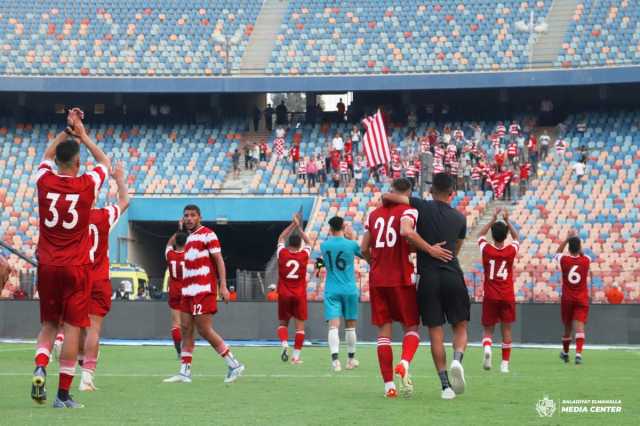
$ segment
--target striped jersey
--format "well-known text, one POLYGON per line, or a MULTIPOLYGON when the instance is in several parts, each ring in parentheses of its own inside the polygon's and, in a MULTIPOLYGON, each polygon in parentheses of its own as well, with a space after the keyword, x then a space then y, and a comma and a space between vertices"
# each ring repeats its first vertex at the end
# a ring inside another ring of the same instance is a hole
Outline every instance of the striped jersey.
POLYGON ((211 258, 211 254, 221 253, 221 247, 217 236, 214 231, 204 226, 201 226, 189 235, 184 250, 184 268, 182 296, 195 296, 200 294, 213 293, 217 293, 217 270, 215 265, 211 258))

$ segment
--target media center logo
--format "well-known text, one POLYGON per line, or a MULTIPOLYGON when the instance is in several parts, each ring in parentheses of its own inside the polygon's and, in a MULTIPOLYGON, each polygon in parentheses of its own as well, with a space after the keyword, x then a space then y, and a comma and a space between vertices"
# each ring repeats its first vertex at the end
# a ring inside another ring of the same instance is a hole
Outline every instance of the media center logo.
POLYGON ((557 403, 547 395, 544 395, 543 399, 539 400, 536 405, 536 411, 540 417, 552 417, 557 411, 561 414, 622 414, 622 400, 592 400, 588 399, 584 400, 562 400, 557 403))

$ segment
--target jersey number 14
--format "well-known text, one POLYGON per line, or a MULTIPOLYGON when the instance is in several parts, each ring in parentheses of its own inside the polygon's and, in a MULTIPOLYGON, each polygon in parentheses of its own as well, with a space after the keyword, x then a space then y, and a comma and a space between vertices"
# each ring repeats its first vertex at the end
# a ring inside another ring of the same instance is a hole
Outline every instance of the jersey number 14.
POLYGON ((489 275, 489 279, 493 280, 496 277, 506 281, 508 277, 507 262, 503 260, 500 265, 496 274, 495 269, 496 263, 494 259, 490 259, 489 262, 490 268, 489 275))

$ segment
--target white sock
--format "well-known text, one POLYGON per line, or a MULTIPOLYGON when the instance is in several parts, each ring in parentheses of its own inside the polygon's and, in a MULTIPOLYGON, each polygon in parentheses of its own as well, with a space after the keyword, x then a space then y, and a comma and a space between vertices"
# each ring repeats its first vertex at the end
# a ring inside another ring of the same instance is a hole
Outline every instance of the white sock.
POLYGON ((385 382, 384 384, 385 388, 385 392, 387 392, 391 389, 395 389, 395 384, 392 380, 391 382, 385 382))
POLYGON ((331 354, 335 354, 339 353, 339 347, 340 343, 339 332, 338 328, 329 328, 328 335, 328 343, 330 351, 331 354))
POLYGON ((191 374, 191 364, 183 363, 182 365, 181 363, 180 374, 187 376, 190 376, 191 374))
POLYGON ((300 358, 301 351, 296 349, 295 350, 294 348, 292 357, 298 359, 300 358))
POLYGON ((229 351, 224 357, 224 359, 229 368, 236 368, 239 364, 239 363, 235 358, 231 352, 229 351))
POLYGON ((281 341, 281 344, 282 348, 288 348, 289 346, 287 341, 281 341))
POLYGON ((354 328, 345 328, 345 338, 347 346, 347 350, 348 354, 355 354, 356 350, 357 337, 356 336, 356 329, 354 328))

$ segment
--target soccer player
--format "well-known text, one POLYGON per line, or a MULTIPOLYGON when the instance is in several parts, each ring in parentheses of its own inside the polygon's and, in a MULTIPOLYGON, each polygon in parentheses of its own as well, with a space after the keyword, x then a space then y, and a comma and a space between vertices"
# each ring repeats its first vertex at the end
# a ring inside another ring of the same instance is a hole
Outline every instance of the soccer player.
POLYGON ((129 196, 123 167, 120 162, 113 171, 113 177, 117 183, 118 199, 117 204, 108 206, 100 209, 92 208, 90 215, 90 225, 91 241, 90 258, 92 262, 91 283, 89 310, 90 326, 86 330, 86 336, 82 345, 83 351, 82 373, 79 391, 95 391, 94 376, 99 354, 99 341, 103 320, 110 310, 111 306, 112 286, 109 273, 108 241, 110 232, 129 205, 129 196))
POLYGON ((564 333, 562 339, 563 348, 560 357, 565 363, 569 362, 569 351, 572 338, 572 332, 575 331, 576 352, 575 359, 576 365, 582 364, 582 352, 585 339, 585 332, 584 328, 588 318, 589 308, 589 298, 587 281, 590 269, 591 258, 583 254, 581 242, 575 231, 571 230, 566 238, 558 248, 555 258, 561 270, 562 278, 561 317, 564 327, 564 333), (562 253, 568 245, 569 254, 562 253))
POLYGON ((356 332, 356 325, 358 316, 359 300, 359 290, 356 285, 354 267, 354 256, 362 257, 358 243, 354 239, 352 231, 346 228, 343 218, 336 216, 329 220, 330 230, 330 237, 320 245, 324 263, 327 269, 327 274, 324 295, 325 318, 328 323, 328 341, 332 363, 333 372, 340 372, 342 368, 339 358, 339 351, 340 339, 339 335, 340 317, 345 319, 345 338, 347 345, 348 358, 346 369, 352 369, 358 367, 359 363, 355 357, 357 337, 356 332))
POLYGON ((184 226, 189 233, 184 249, 184 271, 181 304, 181 318, 182 340, 181 365, 179 374, 164 380, 170 383, 180 382, 191 383, 191 371, 192 353, 194 346, 194 326, 198 332, 226 362, 228 369, 224 382, 231 383, 237 380, 246 368, 234 356, 224 340, 212 327, 212 318, 217 311, 217 302, 218 282, 220 294, 225 303, 228 303, 229 297, 226 280, 226 268, 222 257, 220 243, 215 232, 201 224, 201 213, 198 206, 190 204, 185 207, 183 213, 184 226))
POLYGON ((69 392, 75 372, 82 327, 89 327, 89 302, 91 271, 90 248, 90 211, 97 194, 105 179, 109 169, 109 160, 102 150, 90 139, 84 127, 81 110, 73 109, 69 114, 67 120, 69 127, 58 135, 47 148, 36 175, 39 213, 39 239, 37 250, 41 329, 37 339, 37 348, 35 360, 36 367, 33 375, 31 397, 36 402, 42 404, 46 401, 46 368, 49 362, 52 345, 62 321, 65 337, 60 356, 59 386, 56 398, 53 404, 54 408, 79 408, 83 406, 71 399, 69 392), (98 164, 91 172, 80 175, 80 143, 88 149, 98 164))
POLYGON ((430 337, 432 357, 441 382, 443 399, 452 399, 465 391, 464 371, 462 361, 467 344, 467 328, 470 317, 470 301, 462 270, 457 258, 466 235, 466 218, 459 212, 450 206, 449 201, 453 193, 453 181, 449 175, 441 173, 434 176, 431 192, 433 200, 428 200, 396 194, 384 194, 383 201, 401 204, 409 204, 418 211, 417 232, 429 245, 442 247, 454 254, 453 258, 422 250, 418 251, 417 264, 420 277, 417 294, 419 310, 423 324, 428 327, 430 337), (443 326, 445 322, 449 322, 453 330, 453 360, 450 365, 451 382, 446 367, 446 354, 444 344, 444 331, 443 326))
POLYGON ((296 329, 293 354, 291 360, 292 364, 302 364, 300 355, 305 336, 304 325, 307 318, 307 267, 311 251, 309 239, 302 229, 300 216, 296 214, 291 224, 285 228, 278 238, 277 254, 278 264, 278 314, 279 326, 277 330, 277 334, 281 342, 282 347, 281 360, 286 363, 289 359, 288 352, 288 328, 290 320, 294 317, 296 329), (288 238, 288 247, 284 245, 288 238), (303 248, 302 241, 306 244, 303 248))
POLYGON ((183 225, 181 220, 179 226, 179 231, 171 237, 167 244, 165 251, 165 258, 167 262, 169 274, 169 294, 168 303, 170 308, 172 325, 171 328, 171 335, 179 358, 181 354, 181 324, 180 319, 181 293, 183 285, 183 280, 185 263, 184 258, 184 247, 187 240, 188 234, 182 230, 183 225))
POLYGON ((483 369, 491 370, 492 360, 492 341, 495 325, 500 323, 502 332, 502 359, 500 371, 508 374, 512 341, 512 324, 516 319, 516 314, 513 271, 513 265, 519 248, 518 233, 509 220, 508 211, 497 209, 494 213, 491 220, 480 230, 478 243, 480 248, 484 272, 484 298, 482 308, 482 323, 484 330, 483 340, 484 356, 483 369), (494 244, 485 238, 490 228, 494 244), (504 244, 508 234, 512 237, 511 244, 504 244), (498 221, 498 215, 502 212, 504 221, 498 221))
MULTIPOLYGON (((393 354, 391 346, 392 322, 396 321, 402 324, 405 334, 403 339, 401 361, 395 366, 395 373, 400 379, 402 393, 409 397, 413 391, 413 385, 409 373, 409 366, 418 348, 420 339, 418 333, 419 319, 415 283, 414 266, 409 256, 412 249, 409 243, 421 249, 428 246, 415 231, 418 215, 418 211, 405 204, 386 204, 371 212, 365 224, 366 230, 361 245, 362 255, 370 262, 370 272, 369 279, 372 323, 378 327, 378 344, 377 349, 379 365, 385 388, 385 396, 392 398, 398 396, 393 378, 393 354)), ((401 178, 393 181, 392 192, 408 197, 411 193, 411 180, 401 178)))

